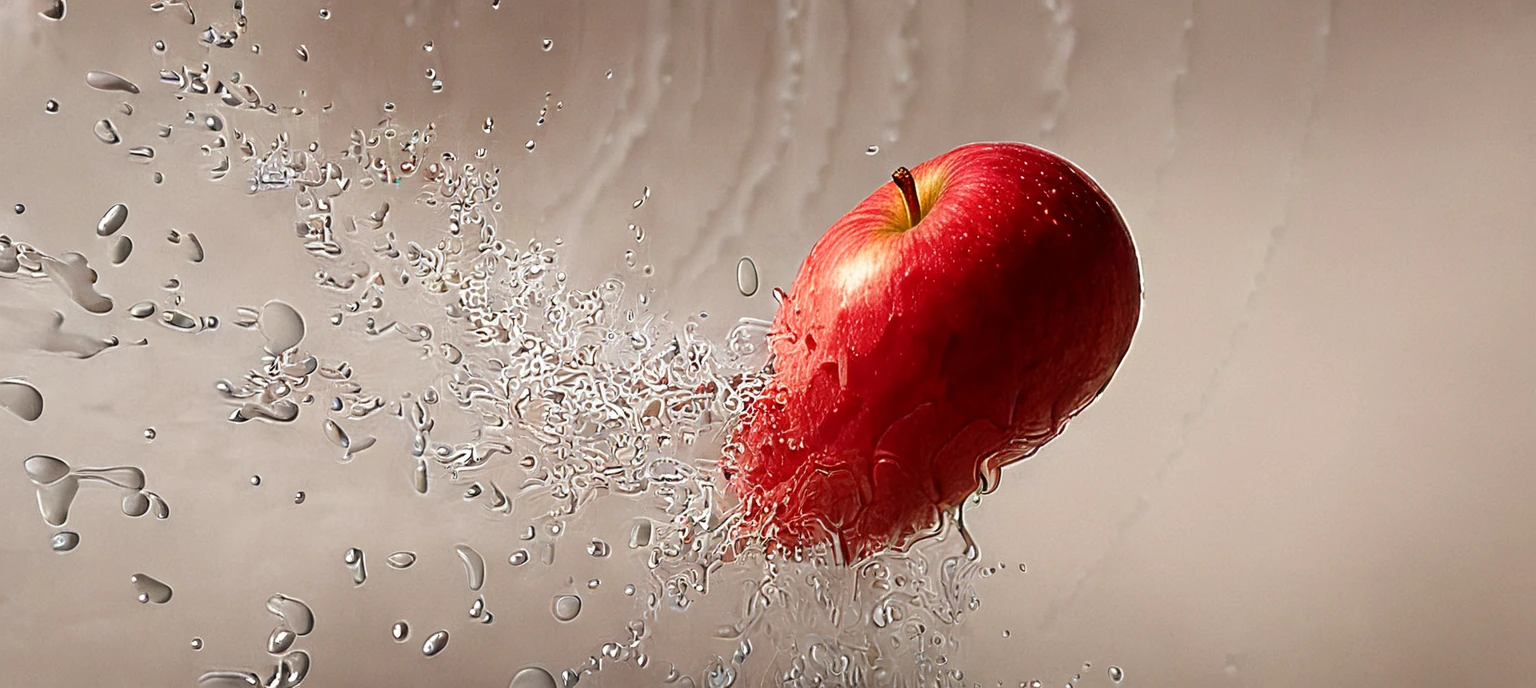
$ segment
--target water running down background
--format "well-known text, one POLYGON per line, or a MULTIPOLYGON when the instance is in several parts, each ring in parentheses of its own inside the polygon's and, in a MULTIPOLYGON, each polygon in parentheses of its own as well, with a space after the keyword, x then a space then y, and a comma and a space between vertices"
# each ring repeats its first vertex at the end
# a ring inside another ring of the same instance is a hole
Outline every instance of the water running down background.
POLYGON ((9 1, 0 6, 0 103, 10 127, 0 235, 0 433, 7 457, 0 600, 5 683, 239 686, 246 671, 290 685, 792 684, 1113 685, 1510 680, 1529 669, 1530 595, 1513 586, 1536 548, 1524 532, 1533 367, 1520 344, 1533 310, 1533 163, 1518 145, 1536 128, 1530 10, 1497 2, 1445 11, 1341 3, 762 4, 465 2, 100 3, 9 1), (986 138, 1039 142, 1082 164, 1115 196, 1141 248, 1148 298, 1142 331, 1109 393, 1035 460, 1006 470, 1001 490, 965 511, 977 558, 956 531, 852 570, 813 561, 715 561, 708 554, 728 510, 715 496, 719 434, 755 387, 763 324, 814 238, 895 168, 986 138))

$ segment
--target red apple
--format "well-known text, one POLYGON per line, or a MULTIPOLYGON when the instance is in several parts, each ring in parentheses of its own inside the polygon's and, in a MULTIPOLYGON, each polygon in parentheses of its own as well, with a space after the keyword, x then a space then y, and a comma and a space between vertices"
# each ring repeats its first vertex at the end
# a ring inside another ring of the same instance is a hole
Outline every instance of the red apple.
POLYGON ((1019 143, 977 143, 963 146, 896 175, 831 227, 807 257, 770 330, 774 372, 733 433, 723 465, 733 492, 741 498, 748 523, 769 529, 781 546, 834 542, 850 560, 907 543, 984 484, 994 487, 998 468, 1036 452, 1104 389, 1128 348, 1139 317, 1142 294, 1138 259, 1130 234, 1110 198, 1072 163, 1043 149, 1019 143))

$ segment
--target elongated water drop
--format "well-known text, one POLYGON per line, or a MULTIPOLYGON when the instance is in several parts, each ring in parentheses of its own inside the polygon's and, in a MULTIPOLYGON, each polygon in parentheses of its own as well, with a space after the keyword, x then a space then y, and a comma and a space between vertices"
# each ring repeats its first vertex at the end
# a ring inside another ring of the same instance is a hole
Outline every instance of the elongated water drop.
POLYGON ((98 222, 96 232, 98 236, 104 237, 113 235, 123 227, 129 216, 128 206, 119 202, 109 208, 98 222))
POLYGON ((164 604, 172 598, 173 591, 168 585, 143 573, 138 573, 130 576, 130 581, 138 594, 138 598, 141 603, 147 603, 164 604))
POLYGON ((759 279, 756 265, 750 257, 743 257, 738 261, 737 272, 737 283, 740 293, 744 296, 753 296, 759 288, 759 279))
POLYGON ((447 647, 449 640, 449 633, 445 630, 440 630, 430 635, 423 644, 422 651, 425 656, 432 657, 440 653, 447 647))
POLYGON ((93 126, 93 132, 98 140, 109 145, 113 145, 118 144, 121 140, 114 124, 108 119, 101 119, 93 126))
POLYGON ((473 548, 464 544, 455 545, 455 551, 465 568, 469 586, 472 591, 479 591, 484 584, 486 571, 483 557, 473 548))
POLYGON ((138 94, 140 90, 138 86, 125 78, 111 72, 99 71, 89 71, 86 76, 86 83, 93 88, 106 91, 117 91, 138 94))

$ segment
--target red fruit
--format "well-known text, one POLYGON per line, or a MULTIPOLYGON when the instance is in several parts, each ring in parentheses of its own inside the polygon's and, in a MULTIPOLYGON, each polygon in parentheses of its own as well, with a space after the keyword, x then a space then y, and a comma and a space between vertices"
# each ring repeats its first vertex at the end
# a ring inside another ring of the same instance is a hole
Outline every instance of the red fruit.
POLYGON ((1014 143, 968 144, 913 168, 908 178, 885 184, 832 226, 809 253, 771 328, 774 373, 734 433, 725 467, 732 489, 743 501, 748 523, 770 525, 778 542, 789 546, 835 541, 849 559, 904 544, 936 523, 940 511, 960 503, 1003 465, 1034 453, 1104 389, 1128 348, 1140 314, 1140 271, 1133 241, 1112 201, 1086 174, 1064 159, 1037 147, 1014 143))

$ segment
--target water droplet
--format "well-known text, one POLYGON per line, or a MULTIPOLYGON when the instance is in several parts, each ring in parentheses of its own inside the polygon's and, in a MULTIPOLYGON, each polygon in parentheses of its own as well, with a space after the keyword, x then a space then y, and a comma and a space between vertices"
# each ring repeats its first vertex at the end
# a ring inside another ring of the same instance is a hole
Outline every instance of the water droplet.
POLYGON ((1002 631, 1002 637, 1006 639, 1011 637, 1011 631, 1006 629, 1002 631))
POLYGON ((334 420, 327 418, 323 424, 324 433, 329 440, 338 447, 345 449, 350 446, 351 440, 347 434, 334 420))
POLYGON ((50 543, 50 547, 54 552, 65 553, 72 551, 77 547, 80 541, 80 535, 73 531, 60 531, 52 536, 50 543))
POLYGON ((613 70, 607 70, 605 74, 605 79, 607 79, 611 80, 613 77, 613 70))
POLYGON ((603 558, 609 556, 610 549, 607 543, 599 539, 593 539, 587 549, 589 555, 598 558, 603 558))
POLYGON ((151 161, 155 156, 155 148, 148 146, 139 146, 128 149, 128 154, 137 162, 143 163, 151 161))
POLYGON ((494 121, 492 117, 487 117, 482 127, 483 131, 488 134, 492 133, 494 126, 494 121))
POLYGON ((441 630, 434 633, 427 638, 422 647, 422 651, 425 656, 430 657, 435 656, 445 649, 449 640, 449 633, 445 630, 441 630))
POLYGON ((280 627, 274 629, 269 636, 267 648, 267 653, 275 655, 280 655, 286 652, 291 648, 295 641, 297 636, 292 630, 280 627))
POLYGON ((397 551, 387 556, 386 563, 391 567, 397 569, 405 569, 410 567, 416 562, 417 558, 415 553, 408 551, 397 551))
POLYGON ((743 257, 738 261, 737 272, 737 281, 739 292, 744 296, 750 297, 756 293, 759 287, 759 279, 756 266, 750 257, 743 257))
POLYGON ((143 432, 144 439, 147 441, 153 441, 157 436, 157 431, 152 427, 146 428, 143 432))
POLYGON ((25 421, 30 422, 38 420, 43 412, 44 401, 41 392, 30 383, 19 379, 0 380, 0 406, 25 421))
POLYGON ((198 688, 260 688, 263 684, 256 675, 249 672, 226 670, 217 670, 204 673, 198 679, 198 688))
POLYGON ((173 595, 171 587, 143 573, 137 573, 129 577, 130 581, 138 594, 138 598, 141 603, 148 603, 163 604, 169 601, 173 595))
POLYGON ((131 253, 134 245, 128 236, 120 236, 115 239, 108 252, 108 256, 111 263, 115 265, 121 265, 127 260, 131 253))
POLYGON ((425 459, 418 459, 417 464, 413 472, 413 485, 418 494, 426 494, 428 491, 428 467, 425 459))
POLYGON ((45 104, 45 112, 52 114, 59 112, 60 108, 60 105, 57 100, 49 99, 45 104))
POLYGON ((552 39, 546 38, 542 40, 541 49, 546 52, 552 50, 554 43, 552 39))
POLYGON ((465 568, 468 580, 469 588, 474 591, 480 590, 484 583, 486 572, 484 560, 482 556, 470 546, 463 544, 455 545, 455 551, 465 568))
POLYGON ((570 622, 578 616, 582 607, 582 599, 575 595, 561 595, 554 598, 552 605, 552 611, 555 618, 563 622, 570 622))
POLYGON ((299 636, 305 636, 314 629, 314 618, 312 610, 303 601, 281 594, 275 594, 266 601, 266 610, 280 618, 285 626, 299 636))
POLYGON ((349 548, 344 554, 343 561, 352 572, 355 585, 363 585, 366 581, 366 565, 364 553, 360 548, 349 548))
POLYGON ((866 148, 865 154, 869 156, 873 156, 879 153, 880 149, 878 145, 871 145, 866 148))
POLYGON ((257 319, 258 328, 266 341, 263 348, 269 355, 279 355, 297 346, 304 338, 305 330, 303 318, 293 307, 281 301, 271 300, 264 305, 257 319))
POLYGON ((521 566, 529 562, 530 556, 526 549, 521 549, 513 552, 509 557, 509 563, 513 566, 521 566))
POLYGON ((156 40, 152 46, 154 52, 163 54, 167 48, 166 44, 161 40, 156 40))
POLYGON ((114 73, 102 71, 89 71, 86 76, 86 84, 93 88, 106 91, 116 91, 136 94, 141 91, 136 84, 114 73))
POLYGON ((296 49, 296 54, 299 59, 304 62, 307 62, 309 58, 309 53, 306 45, 300 44, 296 49))
POLYGON ((637 591, 636 585, 630 584, 626 584, 623 589, 623 594, 627 596, 633 596, 637 591))
POLYGON ((319 17, 323 20, 328 20, 331 16, 331 11, 327 8, 321 8, 319 11, 319 17))
POLYGON ((433 51, 435 47, 434 42, 429 40, 423 44, 423 50, 429 53, 433 51))
POLYGON ((191 648, 195 651, 201 650, 204 646, 204 642, 202 638, 198 637, 191 638, 190 644, 191 648))
POLYGON ((125 204, 119 203, 110 207, 98 222, 96 233, 103 237, 112 235, 122 228, 128 218, 128 209, 125 204))
POLYGON ((1124 678, 1124 672, 1119 666, 1110 666, 1107 670, 1108 677, 1114 682, 1117 683, 1121 682, 1124 678))
POLYGON ((262 480, 259 475, 252 475, 250 479, 250 484, 253 486, 260 486, 262 480))
POLYGON ((390 632, 393 639, 397 642, 402 642, 409 638, 409 626, 406 621, 402 620, 393 624, 390 632))
POLYGON ((529 139, 525 144, 525 149, 529 151, 533 151, 536 146, 536 141, 529 139))
POLYGON ((297 505, 298 504, 303 504, 306 499, 306 493, 303 491, 296 491, 293 502, 297 505))
POLYGON ((155 314, 157 307, 153 302, 148 301, 144 301, 135 304, 129 308, 129 315, 135 318, 140 319, 147 318, 155 314))
POLYGON ((538 667, 525 667, 517 672, 512 679, 508 688, 560 688, 555 679, 548 671, 538 667))
POLYGON ((629 542, 630 549, 636 549, 648 546, 651 540, 653 531, 652 522, 648 519, 638 519, 632 526, 629 542))
POLYGON ((101 119, 93 126, 93 133, 98 140, 109 145, 115 145, 121 141, 114 124, 108 119, 101 119))
POLYGON ((65 18, 67 11, 65 0, 53 0, 50 4, 42 10, 38 12, 39 16, 51 21, 61 21, 65 18))

